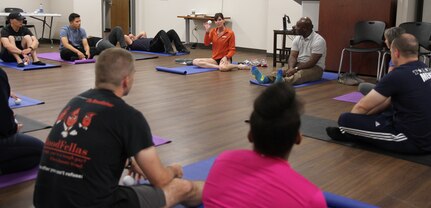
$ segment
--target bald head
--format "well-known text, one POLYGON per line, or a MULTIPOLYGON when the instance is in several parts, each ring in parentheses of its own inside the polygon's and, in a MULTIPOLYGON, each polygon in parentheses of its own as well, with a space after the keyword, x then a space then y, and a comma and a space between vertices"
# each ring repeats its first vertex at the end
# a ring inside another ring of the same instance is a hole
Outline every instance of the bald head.
POLYGON ((311 34, 313 27, 313 25, 311 19, 308 17, 301 17, 297 22, 295 27, 296 33, 297 34, 302 36, 306 38, 307 37, 311 34))
POLYGON ((406 33, 404 33, 399 36, 393 40, 391 47, 391 50, 397 50, 400 54, 402 56, 406 58, 410 58, 417 57, 418 55, 419 45, 417 39, 413 35, 406 33))

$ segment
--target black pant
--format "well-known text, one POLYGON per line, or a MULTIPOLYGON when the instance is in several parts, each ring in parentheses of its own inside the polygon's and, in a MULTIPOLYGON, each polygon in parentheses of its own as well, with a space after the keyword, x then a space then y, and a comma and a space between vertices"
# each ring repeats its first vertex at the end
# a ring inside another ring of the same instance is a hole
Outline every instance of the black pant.
MULTIPOLYGON (((61 59, 68 61, 74 61, 79 59, 78 55, 74 52, 73 51, 66 48, 64 48, 60 50, 60 55, 61 59)), ((96 50, 94 47, 90 47, 90 57, 87 57, 87 56, 83 47, 73 47, 80 51, 85 55, 85 58, 91 59, 96 54, 96 50)))
POLYGON ((94 55, 98 55, 103 51, 109 48, 113 48, 114 47, 119 43, 121 48, 125 48, 128 46, 127 45, 124 39, 124 34, 122 28, 118 26, 115 26, 111 31, 107 39, 103 39, 99 37, 91 37, 87 38, 87 39, 89 46, 95 48, 96 51, 94 55))
POLYGON ((153 52, 173 52, 173 49, 171 43, 173 42, 178 51, 182 51, 186 49, 184 45, 182 44, 180 39, 178 35, 174 30, 170 30, 166 33, 164 30, 160 30, 153 39, 150 44, 150 51, 153 52))
POLYGON ((17 134, 12 135, 7 138, 0 138, 0 175, 18 172, 30 169, 37 166, 39 164, 42 153, 44 143, 38 139, 31 136, 19 133, 15 133, 17 134))

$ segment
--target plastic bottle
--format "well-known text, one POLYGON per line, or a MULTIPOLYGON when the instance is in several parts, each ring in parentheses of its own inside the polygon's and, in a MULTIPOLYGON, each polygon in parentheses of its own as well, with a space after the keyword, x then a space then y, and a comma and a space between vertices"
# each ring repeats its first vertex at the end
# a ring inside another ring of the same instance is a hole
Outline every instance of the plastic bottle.
POLYGON ((39 8, 39 13, 44 13, 43 5, 44 4, 40 3, 39 8))

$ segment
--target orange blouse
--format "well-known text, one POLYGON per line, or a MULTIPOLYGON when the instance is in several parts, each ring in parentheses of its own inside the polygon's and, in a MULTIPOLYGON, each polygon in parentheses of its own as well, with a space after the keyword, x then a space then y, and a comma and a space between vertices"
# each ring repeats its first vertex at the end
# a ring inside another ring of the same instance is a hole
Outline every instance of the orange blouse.
POLYGON ((212 29, 210 32, 205 34, 204 43, 207 47, 211 42, 212 44, 212 59, 217 60, 217 59, 221 59, 225 56, 230 59, 234 55, 236 51, 235 44, 235 35, 233 31, 228 28, 225 27, 223 34, 220 36, 217 35, 217 28, 212 29))

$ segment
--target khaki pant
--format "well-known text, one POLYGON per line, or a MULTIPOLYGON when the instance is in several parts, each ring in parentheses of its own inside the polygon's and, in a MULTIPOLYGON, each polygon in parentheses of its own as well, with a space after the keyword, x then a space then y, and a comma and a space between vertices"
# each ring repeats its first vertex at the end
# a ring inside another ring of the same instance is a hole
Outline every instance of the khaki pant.
MULTIPOLYGON (((289 77, 286 77, 286 73, 287 69, 283 69, 283 77, 284 82, 289 83, 293 85, 302 84, 308 82, 316 81, 321 79, 323 74, 323 69, 317 65, 311 68, 303 69, 302 69, 297 72, 293 75, 289 77)), ((273 71, 268 77, 270 80, 274 81, 276 76, 277 71, 273 71)))

